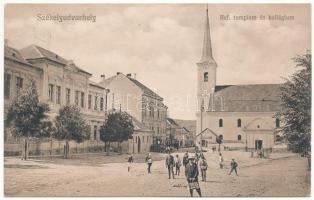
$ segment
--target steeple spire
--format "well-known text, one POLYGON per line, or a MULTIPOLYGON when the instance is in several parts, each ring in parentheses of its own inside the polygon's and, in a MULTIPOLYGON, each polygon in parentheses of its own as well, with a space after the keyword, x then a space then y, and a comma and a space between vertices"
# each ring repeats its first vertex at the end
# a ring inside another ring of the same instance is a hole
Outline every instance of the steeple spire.
POLYGON ((209 23, 208 8, 208 4, 206 10, 205 23, 204 38, 203 42, 203 46, 202 57, 200 61, 200 63, 207 62, 215 62, 212 55, 212 48, 211 43, 210 28, 209 23))

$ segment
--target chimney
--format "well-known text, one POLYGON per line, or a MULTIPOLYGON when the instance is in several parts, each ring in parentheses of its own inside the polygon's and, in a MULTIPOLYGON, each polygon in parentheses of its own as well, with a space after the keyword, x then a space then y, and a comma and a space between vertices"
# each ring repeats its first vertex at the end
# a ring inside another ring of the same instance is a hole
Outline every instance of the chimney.
POLYGON ((121 72, 117 72, 117 75, 121 74, 121 72))
POLYGON ((137 80, 136 79, 136 73, 133 74, 133 79, 137 80))
POLYGON ((102 74, 101 76, 101 80, 104 81, 105 79, 105 74, 102 74))
POLYGON ((129 78, 131 78, 131 73, 128 73, 127 76, 129 78))
POLYGON ((4 44, 5 46, 9 46, 9 40, 8 39, 4 39, 4 44))

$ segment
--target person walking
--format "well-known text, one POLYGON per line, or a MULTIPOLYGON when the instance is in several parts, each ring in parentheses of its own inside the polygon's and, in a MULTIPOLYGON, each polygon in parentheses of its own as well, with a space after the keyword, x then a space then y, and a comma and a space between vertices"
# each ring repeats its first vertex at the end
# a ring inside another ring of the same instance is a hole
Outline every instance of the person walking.
POLYGON ((189 157, 188 152, 188 151, 184 154, 183 159, 183 164, 185 168, 186 166, 189 162, 188 157, 189 157))
POLYGON ((173 168, 175 163, 174 162, 174 158, 171 154, 169 151, 167 158, 166 157, 166 161, 165 165, 166 163, 166 168, 168 169, 168 173, 169 179, 170 179, 172 175, 173 180, 174 178, 174 173, 173 168))
POLYGON ((201 198, 201 190, 198 181, 198 175, 199 173, 197 164, 195 162, 195 157, 193 156, 191 157, 189 157, 189 162, 186 167, 185 172, 185 174, 188 184, 191 197, 193 197, 193 190, 195 189, 201 198))
POLYGON ((149 152, 145 160, 148 166, 147 171, 148 169, 148 173, 151 173, 151 167, 153 162, 152 157, 150 153, 149 152))
POLYGON ((131 163, 132 164, 134 160, 133 159, 133 155, 131 154, 128 158, 128 172, 130 172, 131 167, 131 163))
POLYGON ((208 165, 204 156, 201 156, 201 158, 199 164, 201 171, 202 181, 205 182, 206 182, 206 173, 208 166, 208 165))
POLYGON ((223 169, 223 163, 224 159, 223 158, 222 153, 219 153, 219 159, 220 169, 223 169))
POLYGON ((177 154, 175 158, 175 163, 176 171, 177 172, 174 174, 179 176, 180 172, 180 168, 182 164, 181 161, 181 160, 178 154, 177 154))
POLYGON ((234 170, 235 172, 238 177, 237 169, 238 165, 236 161, 234 160, 236 159, 232 159, 231 163, 230 166, 231 164, 231 169, 229 173, 229 176, 234 170))

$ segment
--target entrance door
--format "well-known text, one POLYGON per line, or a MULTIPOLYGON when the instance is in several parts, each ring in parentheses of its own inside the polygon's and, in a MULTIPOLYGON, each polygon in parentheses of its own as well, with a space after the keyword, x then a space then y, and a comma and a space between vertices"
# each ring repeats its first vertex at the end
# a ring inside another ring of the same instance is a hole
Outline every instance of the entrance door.
POLYGON ((141 151, 141 141, 139 136, 138 138, 138 153, 142 152, 141 151))
POLYGON ((259 150, 263 148, 262 147, 263 141, 261 140, 255 140, 255 150, 259 150))

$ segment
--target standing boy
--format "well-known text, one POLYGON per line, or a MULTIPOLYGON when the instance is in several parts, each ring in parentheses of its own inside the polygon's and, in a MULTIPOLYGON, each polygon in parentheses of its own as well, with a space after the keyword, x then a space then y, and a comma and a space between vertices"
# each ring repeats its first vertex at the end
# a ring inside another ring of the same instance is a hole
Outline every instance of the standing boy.
POLYGON ((131 165, 133 162, 133 155, 131 154, 128 158, 128 172, 130 172, 131 166, 131 165))
POLYGON ((146 162, 148 166, 148 167, 147 170, 148 168, 148 173, 151 173, 151 169, 152 163, 153 162, 152 157, 150 153, 148 153, 148 155, 145 160, 146 160, 146 162))
POLYGON ((175 162, 176 172, 175 174, 179 176, 180 172, 181 162, 179 155, 177 154, 175 158, 175 162))
POLYGON ((189 160, 189 162, 186 167, 185 172, 186 178, 188 182, 190 194, 192 198, 193 196, 193 190, 195 189, 198 193, 201 198, 202 194, 201 196, 201 190, 198 181, 198 175, 199 173, 197 164, 195 162, 195 157, 190 157, 189 160))
POLYGON ((201 156, 201 158, 199 164, 201 171, 202 179, 203 183, 205 181, 206 183, 206 173, 208 166, 208 165, 204 156, 201 156))
POLYGON ((231 164, 231 169, 229 175, 230 175, 234 170, 237 176, 238 176, 237 171, 237 167, 238 165, 236 161, 234 160, 236 159, 232 159, 231 164))

